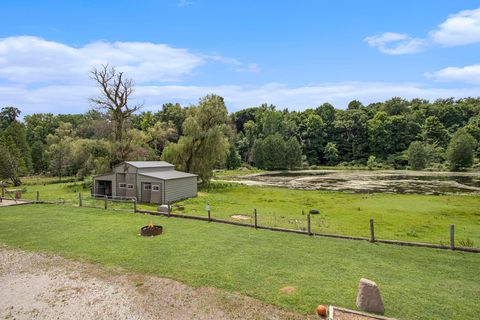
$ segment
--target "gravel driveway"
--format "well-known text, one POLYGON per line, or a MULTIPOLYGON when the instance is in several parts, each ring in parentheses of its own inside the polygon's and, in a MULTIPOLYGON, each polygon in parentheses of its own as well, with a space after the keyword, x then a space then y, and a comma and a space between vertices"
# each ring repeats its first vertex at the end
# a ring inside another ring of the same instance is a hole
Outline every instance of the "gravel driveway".
POLYGON ((0 319, 7 319, 216 319, 306 319, 305 315, 290 313, 248 297, 206 287, 194 288, 172 280, 139 274, 126 273, 119 269, 107 269, 91 264, 72 261, 56 256, 28 252, 0 245, 0 319))

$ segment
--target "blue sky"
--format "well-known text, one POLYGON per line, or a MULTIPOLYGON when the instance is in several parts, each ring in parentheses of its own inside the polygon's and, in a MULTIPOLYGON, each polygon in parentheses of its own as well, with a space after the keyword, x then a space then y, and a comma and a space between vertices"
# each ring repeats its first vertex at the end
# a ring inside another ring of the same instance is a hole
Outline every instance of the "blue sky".
POLYGON ((298 110, 329 102, 342 109, 350 100, 358 99, 366 104, 395 96, 428 98, 476 96, 480 93, 480 1, 209 1, 205 0, 135 1, 25 1, 3 0, 0 4, 0 106, 16 105, 27 114, 35 112, 75 113, 89 109, 88 98, 97 92, 87 73, 94 66, 107 63, 115 65, 136 81, 136 99, 145 102, 145 110, 156 110, 164 102, 194 103, 203 95, 214 92, 223 96, 230 111, 258 105, 265 102, 298 110))

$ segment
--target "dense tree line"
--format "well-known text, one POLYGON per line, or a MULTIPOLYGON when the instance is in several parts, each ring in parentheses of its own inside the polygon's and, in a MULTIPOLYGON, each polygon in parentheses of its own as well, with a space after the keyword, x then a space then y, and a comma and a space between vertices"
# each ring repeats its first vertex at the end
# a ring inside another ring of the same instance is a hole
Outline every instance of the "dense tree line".
POLYGON ((480 155, 480 98, 440 99, 433 102, 419 99, 407 100, 396 98, 365 106, 355 99, 344 109, 337 109, 328 103, 303 111, 278 110, 275 106, 265 104, 228 114, 223 98, 211 94, 200 99, 198 104, 183 107, 179 104, 166 103, 157 111, 134 112, 141 106, 129 106, 128 99, 133 92, 133 82, 111 67, 104 66, 98 71, 93 69, 92 76, 99 86, 101 95, 90 100, 98 107, 83 114, 60 114, 40 113, 27 115, 20 121, 20 109, 13 107, 2 107, 0 114, 0 179, 7 179, 19 185, 21 176, 32 174, 52 174, 60 177, 76 175, 80 178, 109 171, 112 166, 124 160, 165 160, 176 164, 178 169, 198 174, 202 181, 209 181, 215 168, 238 168, 241 164, 266 169, 292 169, 325 165, 365 166, 375 168, 459 170, 473 166, 480 155))

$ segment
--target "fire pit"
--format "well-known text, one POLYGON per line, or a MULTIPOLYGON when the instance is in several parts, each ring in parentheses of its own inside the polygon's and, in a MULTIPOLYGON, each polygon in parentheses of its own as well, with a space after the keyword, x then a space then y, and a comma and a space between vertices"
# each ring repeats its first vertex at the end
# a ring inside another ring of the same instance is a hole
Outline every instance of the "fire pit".
POLYGON ((140 229, 140 235, 143 236, 149 236, 151 237, 156 236, 162 234, 163 230, 163 227, 158 225, 148 224, 150 225, 145 226, 140 229))

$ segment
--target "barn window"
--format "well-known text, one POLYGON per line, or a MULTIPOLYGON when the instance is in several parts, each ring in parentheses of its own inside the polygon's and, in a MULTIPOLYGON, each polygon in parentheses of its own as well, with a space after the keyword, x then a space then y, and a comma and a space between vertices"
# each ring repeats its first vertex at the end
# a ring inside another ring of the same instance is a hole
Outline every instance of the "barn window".
POLYGON ((151 190, 151 185, 147 184, 144 185, 144 190, 151 190))
POLYGON ((159 191, 159 185, 152 185, 152 191, 159 191))
POLYGON ((127 184, 127 189, 134 189, 134 185, 132 184, 127 184))
POLYGON ((120 183, 119 186, 120 189, 126 189, 127 186, 126 183, 120 183))

